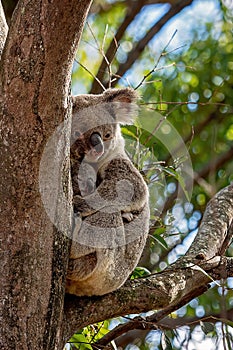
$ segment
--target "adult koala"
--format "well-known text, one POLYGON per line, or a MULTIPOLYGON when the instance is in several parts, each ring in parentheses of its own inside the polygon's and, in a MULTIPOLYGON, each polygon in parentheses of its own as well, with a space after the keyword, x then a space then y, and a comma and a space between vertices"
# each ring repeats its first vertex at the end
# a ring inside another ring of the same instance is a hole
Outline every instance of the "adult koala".
POLYGON ((136 103, 137 95, 133 89, 127 88, 123 89, 109 89, 99 95, 81 95, 73 98, 73 115, 71 149, 71 171, 73 190, 74 194, 73 198, 74 212, 76 217, 67 278, 66 292, 80 296, 85 295, 102 295, 115 290, 123 284, 137 265, 145 244, 149 228, 149 210, 147 185, 139 172, 134 166, 126 154, 124 141, 120 129, 120 124, 130 124, 136 116, 136 103))

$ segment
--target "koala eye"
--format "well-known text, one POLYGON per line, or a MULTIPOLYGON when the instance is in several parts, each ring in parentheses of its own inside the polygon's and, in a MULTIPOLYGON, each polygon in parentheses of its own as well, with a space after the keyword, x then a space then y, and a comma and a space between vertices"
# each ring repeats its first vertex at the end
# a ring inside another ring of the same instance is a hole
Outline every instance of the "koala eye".
POLYGON ((112 133, 111 132, 107 132, 104 136, 104 139, 107 140, 111 138, 112 137, 112 133))

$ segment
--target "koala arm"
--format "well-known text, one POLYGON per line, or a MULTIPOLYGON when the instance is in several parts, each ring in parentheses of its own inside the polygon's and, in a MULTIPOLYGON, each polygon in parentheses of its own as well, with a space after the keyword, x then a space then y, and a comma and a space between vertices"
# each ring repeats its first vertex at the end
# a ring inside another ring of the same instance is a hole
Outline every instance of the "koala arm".
POLYGON ((136 211, 140 211, 148 200, 148 191, 147 186, 139 172, 127 158, 116 158, 111 161, 100 169, 100 184, 94 192, 89 195, 84 197, 78 196, 74 196, 74 205, 75 211, 81 212, 83 216, 87 216, 101 210, 109 213, 119 211, 127 212, 136 211))
POLYGON ((148 200, 149 195, 147 186, 142 176, 129 159, 125 157, 120 157, 113 159, 102 169, 100 169, 100 176, 103 180, 100 184, 98 188, 98 193, 103 199, 107 201, 107 205, 112 205, 116 206, 119 210, 127 212, 134 211, 140 211, 148 200))
MULTIPOLYGON (((79 195, 75 195, 73 198, 74 213, 75 212, 80 213, 82 217, 85 217, 90 215, 98 211, 98 210, 96 207, 96 205, 92 206, 90 204, 90 200, 86 197, 91 197, 89 196, 82 197, 79 195)), ((94 193, 91 194, 94 195, 94 193)))

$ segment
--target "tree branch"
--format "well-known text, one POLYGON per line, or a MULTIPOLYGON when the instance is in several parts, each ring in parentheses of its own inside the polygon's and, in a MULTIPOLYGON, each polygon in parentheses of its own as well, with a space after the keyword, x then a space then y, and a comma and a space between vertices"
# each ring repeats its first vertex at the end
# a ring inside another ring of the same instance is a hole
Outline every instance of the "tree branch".
MULTIPOLYGON (((138 0, 127 0, 123 1, 117 1, 110 3, 94 3, 91 8, 90 13, 96 13, 100 14, 110 12, 112 9, 120 4, 121 5, 125 3, 127 6, 131 6, 136 2, 138 2, 138 0)), ((146 3, 147 5, 158 4, 162 4, 167 3, 172 5, 172 4, 176 3, 177 0, 147 0, 146 3)))
MULTIPOLYGON (((184 297, 180 299, 180 302, 170 305, 164 309, 144 318, 140 316, 134 318, 127 323, 121 324, 105 335, 105 336, 95 343, 95 345, 100 346, 104 346, 108 344, 113 340, 125 333, 131 330, 137 329, 146 330, 150 330, 157 329, 161 327, 165 328, 169 326, 162 320, 165 318, 172 312, 183 306, 194 298, 199 296, 207 290, 208 286, 206 285, 202 285, 195 288, 188 294, 184 297)), ((233 258, 226 258, 216 257, 201 267, 204 271, 208 272, 209 276, 213 276, 217 279, 221 279, 223 268, 225 272, 226 270, 225 278, 233 276, 233 258)), ((187 324, 187 320, 186 323, 184 321, 183 324, 187 324)), ((173 271, 172 267, 170 271, 173 271)), ((198 276, 194 276, 195 279, 198 276)))
MULTIPOLYGON (((169 3, 171 6, 170 10, 152 27, 142 39, 138 42, 133 50, 129 54, 126 62, 119 66, 118 70, 114 76, 116 79, 112 82, 112 86, 115 86, 117 82, 132 65, 138 58, 145 47, 149 42, 159 31, 166 23, 184 8, 192 3, 192 0, 188 0, 182 1, 178 0, 164 1, 150 0, 136 1, 128 1, 127 7, 128 7, 126 16, 124 20, 120 26, 105 55, 103 58, 97 74, 98 80, 104 83, 104 76, 107 68, 108 62, 112 62, 115 55, 117 49, 115 43, 120 41, 124 34, 126 29, 132 22, 137 14, 139 13, 143 6, 148 5, 159 3, 169 3)), ((101 87, 96 80, 94 80, 91 88, 90 93, 101 93, 101 87)), ((103 85, 108 86, 110 82, 108 82, 103 85)))
POLYGON ((228 233, 232 234, 233 203, 233 184, 226 187, 217 193, 209 202, 205 211, 198 233, 193 242, 188 252, 188 255, 194 258, 208 260, 219 254, 224 244, 225 238, 229 240, 228 233))
MULTIPOLYGON (((216 314, 208 313, 203 317, 200 318, 195 316, 193 317, 185 317, 187 316, 174 318, 168 316, 157 322, 154 326, 155 330, 156 328, 163 330, 173 330, 184 326, 188 326, 192 329, 201 322, 208 322, 214 324, 218 322, 223 322, 228 320, 232 320, 233 316, 233 308, 226 311, 224 320, 221 313, 216 314)), ((151 329, 137 330, 139 329, 134 329, 122 334, 116 338, 113 339, 117 347, 124 348, 128 344, 133 342, 135 338, 145 339, 147 335, 151 329)))
POLYGON ((227 272, 227 276, 232 276, 232 259, 227 260, 223 259, 219 256, 219 252, 228 233, 232 235, 232 229, 231 225, 233 214, 233 185, 231 185, 221 191, 209 202, 203 220, 196 237, 192 245, 187 254, 161 273, 155 274, 145 278, 135 280, 127 281, 123 287, 116 291, 101 297, 89 298, 79 298, 71 295, 67 295, 65 301, 65 319, 63 324, 68 326, 64 331, 64 336, 68 337, 79 328, 95 322, 114 317, 131 313, 140 313, 155 309, 162 309, 157 313, 148 319, 151 322, 157 322, 167 315, 201 294, 208 289, 208 285, 212 280, 210 276, 213 275, 215 279, 220 277, 223 265, 227 272))
POLYGON ((213 160, 209 163, 202 169, 197 173, 196 174, 194 180, 198 183, 199 180, 206 177, 210 172, 214 165, 215 170, 221 168, 224 164, 230 160, 232 160, 233 154, 233 147, 230 147, 229 150, 224 153, 221 154, 217 159, 213 161, 213 160))

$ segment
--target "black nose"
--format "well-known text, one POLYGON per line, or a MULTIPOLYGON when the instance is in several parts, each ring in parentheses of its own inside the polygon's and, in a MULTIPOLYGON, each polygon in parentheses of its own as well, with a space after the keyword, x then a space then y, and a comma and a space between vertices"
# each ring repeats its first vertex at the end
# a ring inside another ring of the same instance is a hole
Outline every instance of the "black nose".
POLYGON ((93 133, 90 137, 90 142, 92 146, 93 146, 97 153, 102 153, 103 151, 103 142, 101 136, 97 133, 93 133))

